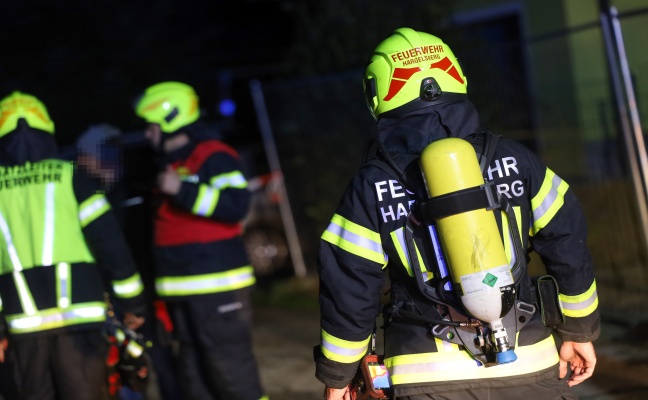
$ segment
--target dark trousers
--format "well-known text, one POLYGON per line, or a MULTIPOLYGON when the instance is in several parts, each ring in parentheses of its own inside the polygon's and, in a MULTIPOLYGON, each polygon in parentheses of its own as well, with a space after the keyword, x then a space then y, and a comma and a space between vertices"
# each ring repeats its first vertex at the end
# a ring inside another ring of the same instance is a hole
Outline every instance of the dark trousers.
POLYGON ((577 400, 578 398, 566 383, 566 380, 551 379, 532 384, 518 387, 498 388, 490 388, 452 391, 435 394, 424 394, 402 397, 398 397, 397 400, 577 400))
POLYGON ((198 296, 186 301, 168 304, 169 310, 180 345, 180 369, 187 400, 259 400, 263 395, 256 360, 252 350, 251 323, 251 311, 249 297, 249 290, 236 290, 238 291, 198 296))
POLYGON ((100 329, 89 330, 70 333, 63 333, 26 338, 10 339, 9 346, 12 353, 12 362, 14 377, 21 399, 28 400, 104 400, 107 395, 106 372, 107 342, 100 329))

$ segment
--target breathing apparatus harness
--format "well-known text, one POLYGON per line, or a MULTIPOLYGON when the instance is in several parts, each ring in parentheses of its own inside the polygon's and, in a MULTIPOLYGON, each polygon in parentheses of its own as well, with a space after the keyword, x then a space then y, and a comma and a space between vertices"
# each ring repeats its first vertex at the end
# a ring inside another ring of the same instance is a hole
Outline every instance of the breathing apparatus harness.
MULTIPOLYGON (((434 240, 434 229, 420 229, 435 224, 437 219, 456 214, 478 209, 499 210, 507 214, 516 261, 511 270, 515 285, 502 292, 502 299, 509 310, 503 319, 504 332, 519 332, 536 312, 534 289, 527 272, 526 260, 512 206, 498 194, 492 182, 487 182, 483 185, 428 199, 419 196, 408 215, 404 230, 404 234, 409 260, 419 294, 434 304, 422 313, 412 300, 406 301, 393 300, 384 310, 385 321, 396 319, 405 319, 423 322, 430 325, 430 333, 437 338, 462 346, 478 361, 485 366, 498 365, 496 352, 505 352, 513 348, 497 331, 491 331, 488 325, 470 315, 462 305, 457 294, 443 288, 451 282, 447 270, 444 276, 438 267, 433 273, 438 285, 429 285, 424 277, 415 246, 416 238, 421 242, 434 240)), ((487 131, 472 134, 468 139, 475 149, 483 176, 493 156, 500 136, 487 131)), ((405 173, 381 145, 377 144, 376 156, 368 162, 394 177, 413 193, 412 186, 407 180, 405 173)), ((419 155, 403 155, 405 165, 410 165, 419 155)))

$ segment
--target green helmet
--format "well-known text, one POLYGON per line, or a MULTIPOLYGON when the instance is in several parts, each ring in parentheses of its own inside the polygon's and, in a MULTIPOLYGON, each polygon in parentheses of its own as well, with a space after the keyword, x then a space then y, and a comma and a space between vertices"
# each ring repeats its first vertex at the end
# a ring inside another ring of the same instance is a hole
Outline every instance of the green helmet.
POLYGON ((0 100, 0 137, 3 137, 18 128, 19 119, 24 119, 30 128, 37 129, 54 135, 54 123, 50 118, 47 109, 43 103, 34 96, 17 91, 14 91, 12 94, 0 100))
POLYGON ((200 112, 198 104, 199 99, 194 89, 190 86, 186 84, 178 82, 164 82, 148 87, 136 105, 136 114, 146 120, 146 122, 159 124, 162 132, 170 134, 176 132, 181 128, 195 122, 200 116, 200 112))
POLYGON ((368 107, 376 120, 385 115, 398 115, 433 105, 459 101, 465 98, 467 93, 467 81, 451 49, 438 37, 408 28, 399 28, 389 37, 380 43, 372 54, 364 74, 363 84, 368 107))

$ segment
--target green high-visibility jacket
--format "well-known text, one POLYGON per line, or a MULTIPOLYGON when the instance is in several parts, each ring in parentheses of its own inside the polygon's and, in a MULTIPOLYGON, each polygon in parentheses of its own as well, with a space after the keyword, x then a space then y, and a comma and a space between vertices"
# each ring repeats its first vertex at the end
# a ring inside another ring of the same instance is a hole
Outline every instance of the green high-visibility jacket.
POLYGON ((98 191, 89 176, 68 161, 51 159, 38 162, 0 168, 0 305, 9 333, 14 336, 73 329, 87 328, 102 324, 106 317, 105 293, 109 284, 114 295, 126 311, 142 312, 143 303, 143 285, 106 197, 98 191), (98 265, 105 270, 105 275, 99 270, 98 265))

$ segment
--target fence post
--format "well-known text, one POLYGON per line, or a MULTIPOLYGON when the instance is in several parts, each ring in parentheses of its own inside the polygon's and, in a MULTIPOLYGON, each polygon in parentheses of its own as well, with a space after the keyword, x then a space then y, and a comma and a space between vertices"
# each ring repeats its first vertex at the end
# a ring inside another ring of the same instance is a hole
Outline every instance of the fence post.
POLYGON ((295 275, 300 278, 306 277, 307 272, 296 228, 285 185, 277 151, 273 137, 271 124, 268 115, 262 88, 261 83, 257 80, 253 80, 249 83, 260 131, 263 141, 266 154, 270 168, 273 173, 277 172, 280 174, 279 185, 280 198, 279 203, 280 212, 285 231, 295 275))
POLYGON ((601 24, 612 84, 619 118, 634 186, 640 219, 641 231, 643 235, 644 253, 648 250, 648 204, 647 200, 648 190, 646 175, 648 171, 648 159, 638 112, 634 90, 628 64, 622 32, 616 8, 609 5, 609 0, 599 0, 601 24))

